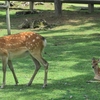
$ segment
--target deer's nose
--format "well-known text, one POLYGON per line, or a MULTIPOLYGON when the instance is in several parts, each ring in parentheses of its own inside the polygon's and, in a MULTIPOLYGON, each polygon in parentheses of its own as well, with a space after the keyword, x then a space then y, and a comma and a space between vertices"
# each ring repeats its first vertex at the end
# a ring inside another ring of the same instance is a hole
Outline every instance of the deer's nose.
POLYGON ((94 68, 94 66, 91 67, 94 68))

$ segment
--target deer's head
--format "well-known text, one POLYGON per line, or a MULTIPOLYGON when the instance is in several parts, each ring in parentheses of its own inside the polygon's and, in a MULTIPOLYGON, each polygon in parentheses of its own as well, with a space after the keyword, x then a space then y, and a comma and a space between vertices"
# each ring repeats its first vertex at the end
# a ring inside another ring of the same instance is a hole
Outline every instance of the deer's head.
POLYGON ((93 58, 92 59, 92 68, 97 69, 98 68, 98 64, 100 61, 99 59, 93 58))

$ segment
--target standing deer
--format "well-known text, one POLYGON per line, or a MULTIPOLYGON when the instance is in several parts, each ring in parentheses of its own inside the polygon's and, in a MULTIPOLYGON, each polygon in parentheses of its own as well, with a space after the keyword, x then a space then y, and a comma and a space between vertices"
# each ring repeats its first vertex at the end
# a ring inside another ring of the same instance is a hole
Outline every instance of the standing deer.
POLYGON ((42 57, 42 51, 43 49, 46 45, 46 39, 38 34, 31 32, 22 32, 22 33, 10 35, 2 37, 0 37, 0 56, 2 60, 3 77, 3 82, 1 86, 1 88, 4 88, 6 81, 6 71, 7 63, 9 67, 12 72, 13 76, 15 80, 16 85, 18 84, 18 80, 14 71, 14 70, 11 59, 16 58, 16 57, 24 54, 25 53, 27 53, 31 55, 32 59, 34 62, 36 67, 34 72, 28 84, 26 85, 30 86, 31 85, 33 80, 35 77, 35 76, 40 68, 40 62, 44 67, 45 71, 44 82, 43 86, 44 88, 47 84, 47 78, 48 68, 48 64, 46 60, 42 57))
POLYGON ((100 80, 100 69, 98 65, 98 64, 100 61, 99 59, 97 59, 93 58, 92 61, 92 68, 94 69, 94 73, 95 73, 94 79, 99 80, 100 80))

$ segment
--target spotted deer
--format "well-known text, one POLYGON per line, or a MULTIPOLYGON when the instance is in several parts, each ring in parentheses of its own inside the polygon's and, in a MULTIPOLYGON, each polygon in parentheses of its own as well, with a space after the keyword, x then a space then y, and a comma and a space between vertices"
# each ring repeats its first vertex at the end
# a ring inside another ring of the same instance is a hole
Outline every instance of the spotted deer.
POLYGON ((27 53, 31 56, 33 61, 34 61, 36 67, 34 72, 28 84, 26 85, 30 86, 32 83, 32 82, 34 79, 37 73, 40 68, 40 64, 42 64, 43 65, 45 70, 44 81, 43 87, 45 87, 47 84, 47 79, 48 67, 48 63, 42 56, 42 51, 43 49, 46 45, 46 39, 40 35, 33 32, 24 32, 16 34, 15 34, 2 37, 0 37, 0 56, 2 61, 3 77, 3 82, 1 86, 1 88, 4 88, 6 81, 6 70, 7 64, 12 72, 13 76, 15 80, 15 84, 18 85, 18 80, 14 71, 13 64, 12 66, 12 61, 10 61, 14 58, 16 58, 16 57, 24 54, 27 53))
POLYGON ((99 59, 97 59, 93 58, 92 61, 92 67, 94 70, 94 75, 95 73, 94 79, 99 80, 100 80, 100 69, 98 64, 100 61, 99 59))

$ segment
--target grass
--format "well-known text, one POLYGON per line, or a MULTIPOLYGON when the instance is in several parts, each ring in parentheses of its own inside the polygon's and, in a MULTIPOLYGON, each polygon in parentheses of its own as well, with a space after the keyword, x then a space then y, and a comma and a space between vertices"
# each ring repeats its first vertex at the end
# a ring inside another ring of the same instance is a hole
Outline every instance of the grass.
MULTIPOLYGON (((25 31, 34 31, 46 37, 48 44, 46 48, 45 49, 46 54, 44 54, 44 58, 49 62, 48 85, 45 89, 42 89, 43 80, 44 76, 44 69, 42 66, 34 80, 33 84, 29 87, 26 86, 34 70, 34 65, 32 61, 29 56, 24 58, 16 59, 13 60, 13 64, 19 81, 19 85, 18 86, 14 86, 14 80, 10 70, 7 67, 7 79, 6 77, 7 84, 5 88, 4 89, 0 89, 0 100, 53 100, 99 100, 100 98, 99 92, 100 90, 100 83, 88 83, 86 82, 92 79, 93 79, 94 75, 93 71, 91 67, 91 60, 94 56, 98 58, 100 57, 99 52, 100 46, 99 48, 100 42, 99 44, 100 36, 100 17, 99 19, 100 14, 99 11, 95 11, 94 13, 90 14, 87 13, 87 11, 81 11, 79 10, 79 6, 70 4, 63 6, 64 11, 62 17, 58 18, 57 19, 54 15, 54 11, 53 10, 49 10, 47 11, 41 8, 39 9, 37 5, 36 8, 37 8, 43 12, 35 15, 24 15, 16 16, 15 13, 18 10, 11 10, 11 20, 12 32, 13 34, 18 32, 25 31), (49 23, 55 23, 56 25, 54 28, 46 30, 42 30, 26 29, 19 30, 17 26, 26 18, 31 19, 41 18, 45 18, 49 23), (74 6, 74 8, 71 7, 74 6)), ((0 13, 0 35, 2 36, 7 34, 4 11, 3 9, 0 13)), ((0 66, 0 83, 2 83, 2 69, 0 66)), ((49 6, 52 7, 52 5, 49 6)))

